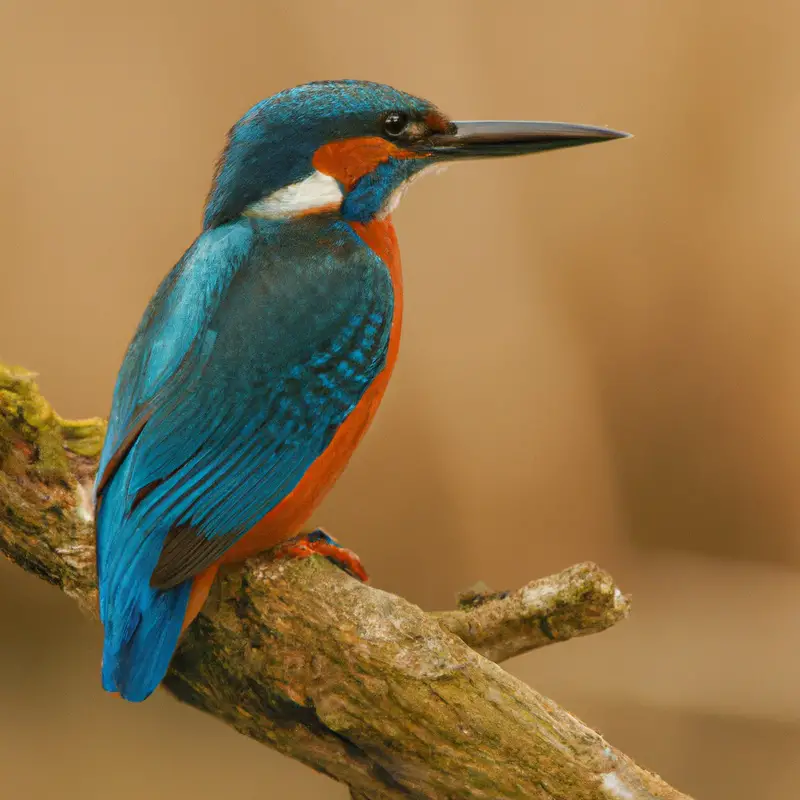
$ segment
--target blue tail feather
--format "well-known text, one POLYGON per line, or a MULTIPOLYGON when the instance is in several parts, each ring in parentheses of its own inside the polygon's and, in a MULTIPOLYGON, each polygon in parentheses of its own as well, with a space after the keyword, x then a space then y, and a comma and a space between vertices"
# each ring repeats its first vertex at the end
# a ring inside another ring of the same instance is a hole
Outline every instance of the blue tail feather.
POLYGON ((151 590, 147 593, 150 601, 148 605, 135 611, 135 619, 124 637, 116 636, 113 628, 107 625, 104 644, 102 674, 103 686, 107 691, 119 691, 124 699, 135 702, 143 701, 155 690, 165 676, 180 635, 189 599, 192 581, 187 582, 167 591, 151 590))
POLYGON ((132 459, 128 457, 106 487, 98 513, 97 530, 98 575, 100 588, 100 614, 105 630, 102 667, 102 682, 105 690, 119 693, 127 700, 136 702, 146 699, 164 678, 180 635, 191 591, 192 580, 164 591, 150 587, 150 578, 160 553, 166 531, 156 529, 143 540, 139 531, 141 521, 139 515, 128 513, 128 496, 132 459))

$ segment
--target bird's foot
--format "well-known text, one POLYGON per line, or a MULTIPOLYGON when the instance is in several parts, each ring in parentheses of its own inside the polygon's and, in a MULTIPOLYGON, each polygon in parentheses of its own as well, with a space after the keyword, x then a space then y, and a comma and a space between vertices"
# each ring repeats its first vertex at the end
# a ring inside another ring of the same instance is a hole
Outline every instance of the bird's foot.
POLYGON ((274 550, 274 558, 305 558, 315 555, 321 555, 353 577, 363 582, 368 582, 368 575, 359 558, 354 552, 339 545, 336 540, 321 528, 317 528, 314 532, 300 534, 288 540, 274 550))

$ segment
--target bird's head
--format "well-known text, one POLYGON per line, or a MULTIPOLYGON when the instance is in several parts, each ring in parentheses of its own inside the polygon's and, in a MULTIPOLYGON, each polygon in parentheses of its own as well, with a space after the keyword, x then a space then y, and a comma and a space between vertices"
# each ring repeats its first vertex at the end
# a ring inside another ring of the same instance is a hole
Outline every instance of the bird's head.
POLYGON ((603 128, 552 122, 485 121, 453 122, 430 102, 377 83, 343 80, 309 83, 279 93, 255 105, 232 128, 218 167, 205 210, 204 229, 216 227, 243 215, 283 218, 337 208, 346 219, 363 222, 390 213, 406 184, 425 169, 463 158, 518 155, 621 138, 627 134, 603 128))

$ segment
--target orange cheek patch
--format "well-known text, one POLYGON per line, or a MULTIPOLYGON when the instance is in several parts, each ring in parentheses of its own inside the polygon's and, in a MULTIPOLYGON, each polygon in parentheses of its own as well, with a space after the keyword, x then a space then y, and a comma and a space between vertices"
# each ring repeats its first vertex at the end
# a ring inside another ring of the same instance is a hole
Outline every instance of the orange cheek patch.
POLYGON ((329 143, 319 148, 311 161, 315 169, 336 179, 349 191, 360 178, 374 170, 378 165, 387 161, 391 158, 425 158, 424 154, 411 153, 379 137, 358 137, 329 143))
POLYGON ((426 125, 433 131, 437 133, 446 133, 451 125, 451 121, 440 112, 431 110, 425 118, 426 125))

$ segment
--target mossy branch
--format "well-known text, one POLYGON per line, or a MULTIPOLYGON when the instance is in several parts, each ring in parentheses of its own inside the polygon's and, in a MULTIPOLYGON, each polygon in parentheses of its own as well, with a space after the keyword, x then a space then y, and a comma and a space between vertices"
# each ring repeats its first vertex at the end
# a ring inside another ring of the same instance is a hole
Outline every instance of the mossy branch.
MULTIPOLYGON (((629 602, 603 570, 584 563, 510 593, 471 592, 455 611, 429 614, 403 599, 358 582, 324 560, 274 561, 262 556, 224 578, 217 610, 201 614, 182 641, 163 685, 181 701, 214 715, 238 730, 350 786, 353 798, 373 800, 470 798, 552 800, 690 800, 611 746, 576 718, 505 672, 495 662, 552 642, 602 630, 627 616, 629 602)), ((96 616, 97 597, 89 488, 105 429, 102 419, 65 422, 45 402, 28 372, 0 366, 0 553, 75 598, 85 612, 96 616)))

